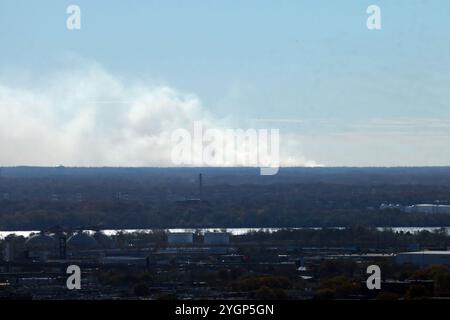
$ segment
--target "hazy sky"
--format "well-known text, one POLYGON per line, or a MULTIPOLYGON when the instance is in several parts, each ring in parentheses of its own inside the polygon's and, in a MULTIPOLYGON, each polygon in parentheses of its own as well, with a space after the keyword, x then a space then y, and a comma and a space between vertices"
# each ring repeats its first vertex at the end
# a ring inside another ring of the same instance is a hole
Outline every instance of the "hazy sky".
POLYGON ((301 1, 274 0, 210 1, 205 0, 123 1, 104 0, 74 1, 36 1, 0 0, 0 164, 75 165, 171 165, 167 155, 170 132, 179 127, 189 127, 193 121, 202 119, 210 125, 247 128, 281 128, 282 162, 292 165, 371 166, 450 165, 450 1, 391 0, 301 1), (66 9, 71 3, 81 7, 81 30, 69 31, 66 27, 66 9), (372 3, 381 7, 382 30, 371 30, 366 28, 367 8, 372 3))

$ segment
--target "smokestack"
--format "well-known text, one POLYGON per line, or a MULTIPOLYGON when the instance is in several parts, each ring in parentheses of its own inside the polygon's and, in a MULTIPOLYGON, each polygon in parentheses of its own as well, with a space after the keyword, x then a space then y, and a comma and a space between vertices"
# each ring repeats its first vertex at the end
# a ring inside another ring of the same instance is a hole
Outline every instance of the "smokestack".
POLYGON ((199 176, 199 198, 202 199, 202 186, 203 188, 202 181, 202 173, 200 173, 199 176))
POLYGON ((62 233, 58 235, 59 247, 59 251, 60 259, 64 259, 65 260, 67 256, 66 251, 67 251, 66 244, 66 238, 62 233))

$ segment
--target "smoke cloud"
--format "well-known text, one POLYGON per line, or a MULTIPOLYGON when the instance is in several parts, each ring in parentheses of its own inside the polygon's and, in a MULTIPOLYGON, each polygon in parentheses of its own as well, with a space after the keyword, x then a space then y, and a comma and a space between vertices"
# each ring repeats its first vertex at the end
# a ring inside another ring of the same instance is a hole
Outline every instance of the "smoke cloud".
MULTIPOLYGON (((0 165, 28 165, 51 166, 61 164, 67 166, 173 166, 171 159, 171 136, 174 130, 181 128, 191 128, 194 121, 200 120, 208 127, 223 126, 223 121, 214 118, 202 104, 201 100, 196 95, 183 93, 167 86, 136 83, 130 84, 96 65, 73 72, 63 72, 58 74, 46 75, 43 81, 37 81, 32 85, 9 85, 4 80, 0 82, 0 165)), ((288 152, 297 149, 293 140, 287 143, 288 151, 284 158, 283 139, 281 145, 281 164, 315 166, 314 162, 288 152)))

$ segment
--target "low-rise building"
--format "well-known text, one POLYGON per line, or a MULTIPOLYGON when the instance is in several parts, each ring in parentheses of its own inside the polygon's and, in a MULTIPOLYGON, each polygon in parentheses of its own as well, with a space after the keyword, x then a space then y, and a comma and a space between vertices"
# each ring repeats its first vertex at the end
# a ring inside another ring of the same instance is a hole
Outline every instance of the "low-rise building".
POLYGON ((400 253, 395 256, 395 262, 398 264, 404 264, 408 263, 422 267, 435 264, 439 264, 446 265, 450 266, 450 251, 418 251, 414 252, 406 252, 400 253))
POLYGON ((193 233, 191 232, 175 232, 171 233, 168 233, 167 235, 169 244, 192 244, 193 242, 193 233))
POLYGON ((230 238, 228 233, 222 232, 206 232, 204 236, 204 244, 211 245, 228 245, 230 241, 230 238))
POLYGON ((403 209, 407 213, 415 213, 434 214, 450 214, 450 205, 445 205, 425 204, 415 204, 417 205, 408 206, 403 209))

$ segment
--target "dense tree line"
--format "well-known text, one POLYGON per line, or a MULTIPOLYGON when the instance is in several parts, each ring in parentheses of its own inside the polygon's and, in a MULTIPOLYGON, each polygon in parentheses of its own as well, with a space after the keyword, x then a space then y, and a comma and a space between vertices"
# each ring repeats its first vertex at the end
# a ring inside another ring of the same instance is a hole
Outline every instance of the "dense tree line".
POLYGON ((107 228, 233 227, 325 227, 361 225, 369 226, 450 226, 450 215, 429 215, 377 210, 381 203, 398 203, 406 205, 431 202, 450 203, 450 175, 447 168, 375 169, 328 168, 318 169, 284 169, 275 177, 260 177, 254 169, 109 169, 60 168, 56 169, 8 169, 3 169, 0 181, 0 230, 20 230, 41 229, 56 225, 71 227, 91 225, 100 225, 107 228), (197 178, 199 171, 204 173, 203 201, 182 201, 199 197, 197 178))

